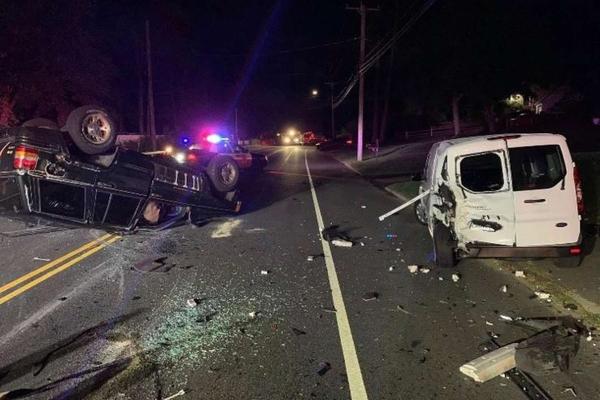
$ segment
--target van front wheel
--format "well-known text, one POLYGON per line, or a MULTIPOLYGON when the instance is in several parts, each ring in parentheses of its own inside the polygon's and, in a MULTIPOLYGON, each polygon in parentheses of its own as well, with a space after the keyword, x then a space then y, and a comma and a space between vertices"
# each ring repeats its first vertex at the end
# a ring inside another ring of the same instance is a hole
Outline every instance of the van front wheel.
POLYGON ((433 234, 434 256, 436 265, 443 268, 453 267, 456 265, 455 246, 454 240, 453 240, 449 229, 444 225, 440 223, 436 223, 434 227, 433 234))

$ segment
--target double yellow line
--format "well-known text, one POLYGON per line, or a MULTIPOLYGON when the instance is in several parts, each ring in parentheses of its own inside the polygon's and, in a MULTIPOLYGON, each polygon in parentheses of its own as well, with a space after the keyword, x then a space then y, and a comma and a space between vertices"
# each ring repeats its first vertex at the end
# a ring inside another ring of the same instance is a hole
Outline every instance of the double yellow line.
POLYGON ((104 248, 119 239, 122 236, 114 234, 106 234, 101 237, 87 243, 56 259, 47 263, 36 269, 0 287, 0 305, 7 302, 55 275, 67 269, 104 248), (2 293, 10 291, 6 294, 2 296, 2 293), (10 290, 16 287, 13 291, 10 290))

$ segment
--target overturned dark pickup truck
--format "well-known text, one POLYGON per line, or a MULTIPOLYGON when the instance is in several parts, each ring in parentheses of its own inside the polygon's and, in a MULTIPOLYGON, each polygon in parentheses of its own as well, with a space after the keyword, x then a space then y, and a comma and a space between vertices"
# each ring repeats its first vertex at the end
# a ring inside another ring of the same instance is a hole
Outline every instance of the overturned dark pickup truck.
POLYGON ((171 225, 172 221, 238 212, 241 204, 237 199, 238 167, 234 160, 227 156, 215 157, 208 166, 191 167, 178 163, 170 157, 152 156, 115 146, 115 126, 109 115, 99 107, 84 106, 75 110, 69 115, 64 128, 60 129, 51 121, 38 118, 16 128, 0 128, 0 208, 21 214, 35 214, 83 224, 103 225, 114 229, 130 231, 138 227, 156 229, 171 225))

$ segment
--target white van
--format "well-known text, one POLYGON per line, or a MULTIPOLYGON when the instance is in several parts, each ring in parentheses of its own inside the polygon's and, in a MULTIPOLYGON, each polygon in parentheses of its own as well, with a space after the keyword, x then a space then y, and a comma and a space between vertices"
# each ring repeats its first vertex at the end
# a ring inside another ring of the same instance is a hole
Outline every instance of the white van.
POLYGON ((581 237, 580 222, 583 209, 581 184, 565 138, 558 134, 537 133, 532 134, 509 134, 472 137, 448 140, 434 144, 428 154, 420 194, 430 189, 430 193, 414 205, 417 219, 428 226, 432 238, 436 263, 440 266, 453 266, 462 257, 500 257, 551 257, 559 259, 558 266, 578 266, 581 258, 581 237))

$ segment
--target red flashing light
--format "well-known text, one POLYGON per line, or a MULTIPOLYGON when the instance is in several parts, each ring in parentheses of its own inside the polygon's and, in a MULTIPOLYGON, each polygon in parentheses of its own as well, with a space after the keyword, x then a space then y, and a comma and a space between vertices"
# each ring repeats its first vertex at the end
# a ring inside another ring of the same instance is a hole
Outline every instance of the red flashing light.
POLYGON ((32 170, 36 167, 38 159, 38 151, 34 149, 28 148, 20 144, 15 150, 14 154, 13 167, 16 169, 32 170))
POLYGON ((197 161, 197 156, 193 153, 188 153, 187 156, 187 160, 193 162, 197 161))
POLYGON ((571 247, 569 250, 569 254, 574 256, 576 255, 580 255, 582 250, 581 249, 579 246, 574 246, 576 247, 571 247))

